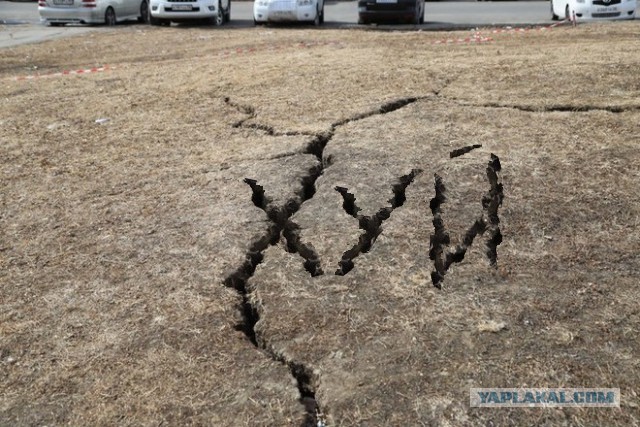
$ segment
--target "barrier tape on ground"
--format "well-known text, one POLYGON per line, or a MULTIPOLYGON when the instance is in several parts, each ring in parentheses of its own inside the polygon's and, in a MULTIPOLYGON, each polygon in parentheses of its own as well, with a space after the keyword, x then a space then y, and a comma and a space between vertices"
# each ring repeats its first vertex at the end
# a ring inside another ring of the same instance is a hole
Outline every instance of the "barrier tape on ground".
POLYGON ((477 30, 472 36, 464 38, 454 39, 444 39, 431 42, 432 45, 447 44, 483 43, 495 41, 494 39, 482 34, 485 33, 493 34, 516 33, 522 34, 524 33, 542 31, 548 31, 561 25, 573 22, 570 20, 564 20, 553 24, 544 26, 514 28, 510 27, 493 29, 494 30, 481 31, 477 30))
POLYGON ((430 42, 430 44, 435 45, 463 44, 482 43, 492 42, 493 40, 492 38, 483 36, 477 33, 470 37, 454 39, 443 39, 430 42))
POLYGON ((521 33, 519 34, 525 33, 541 31, 548 31, 561 25, 572 22, 570 20, 564 20, 557 22, 550 25, 543 26, 514 28, 510 27, 494 29, 487 32, 491 34, 512 33, 521 33))
MULTIPOLYGON (((248 47, 225 50, 218 53, 218 57, 227 57, 233 55, 239 55, 252 54, 261 51, 276 51, 291 47, 304 48, 308 48, 322 46, 344 46, 344 43, 337 41, 326 41, 321 42, 300 42, 292 44, 272 45, 257 47, 248 47)), ((112 67, 106 66, 75 70, 67 70, 60 72, 48 74, 38 74, 16 77, 16 80, 20 81, 44 78, 58 77, 70 75, 77 75, 108 71, 112 67)), ((566 19, 546 26, 513 28, 509 27, 495 29, 487 31, 491 34, 516 33, 525 33, 539 31, 548 31, 561 25, 574 22, 566 19)), ((484 36, 481 31, 476 31, 472 36, 464 38, 435 40, 430 42, 431 45, 470 44, 479 43, 486 43, 494 41, 491 37, 484 36)))
POLYGON ((86 69, 72 70, 66 70, 61 72, 46 74, 38 74, 23 76, 19 76, 15 79, 20 81, 38 79, 45 78, 58 77, 70 75, 78 75, 102 72, 112 69, 112 68, 106 65, 101 67, 95 67, 86 69))
POLYGON ((307 48, 323 46, 344 46, 344 43, 337 41, 326 41, 321 42, 301 42, 290 44, 273 45, 261 46, 260 48, 256 47, 247 47, 225 50, 218 53, 218 56, 225 57, 235 55, 251 54, 263 51, 272 51, 281 50, 292 47, 299 48, 307 48))
MULTIPOLYGON (((258 47, 248 47, 224 50, 218 53, 218 57, 227 57, 233 55, 238 55, 251 54, 264 51, 277 51, 293 47, 296 48, 309 48, 321 46, 344 46, 344 42, 334 41, 324 41, 320 42, 300 42, 288 44, 262 46, 258 47)), ((106 65, 104 66, 85 69, 73 70, 66 70, 61 72, 45 74, 36 74, 16 77, 15 79, 19 81, 31 80, 43 78, 60 77, 70 75, 79 75, 107 71, 114 68, 106 65)))

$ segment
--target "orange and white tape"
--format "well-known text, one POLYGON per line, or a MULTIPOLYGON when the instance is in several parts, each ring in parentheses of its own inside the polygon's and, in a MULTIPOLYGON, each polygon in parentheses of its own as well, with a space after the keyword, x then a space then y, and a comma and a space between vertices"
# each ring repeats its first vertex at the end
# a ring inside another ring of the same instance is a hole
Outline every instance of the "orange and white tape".
POLYGON ((492 42, 493 40, 492 38, 483 36, 476 32, 473 36, 464 38, 452 39, 444 39, 433 41, 429 44, 436 45, 462 44, 483 43, 492 42))
POLYGON ((515 28, 509 27, 495 29, 488 31, 490 34, 513 33, 520 33, 520 34, 532 32, 543 31, 548 31, 554 28, 564 24, 570 22, 570 20, 563 20, 552 24, 544 26, 526 27, 515 28))
POLYGON ((464 38, 454 39, 444 39, 431 42, 432 45, 449 44, 481 43, 492 42, 495 40, 494 39, 482 33, 492 34, 517 33, 521 34, 539 31, 548 31, 563 24, 570 23, 570 20, 564 20, 553 24, 544 26, 511 28, 513 27, 498 28, 484 31, 477 30, 472 36, 464 38))
POLYGON ((60 72, 45 74, 36 74, 16 77, 16 80, 30 80, 44 78, 58 77, 70 75, 78 75, 94 73, 107 71, 113 68, 106 65, 101 67, 96 67, 84 69, 74 70, 67 70, 60 72))
MULTIPOLYGON (((243 47, 219 52, 218 56, 225 57, 233 55, 244 55, 256 53, 260 51, 269 51, 280 50, 292 47, 301 48, 308 48, 320 46, 344 46, 344 43, 337 41, 324 41, 320 42, 301 42, 292 44, 272 45, 257 47, 243 47)), ((75 70, 66 70, 61 72, 46 74, 37 74, 15 77, 20 81, 56 77, 87 74, 107 71, 113 68, 106 65, 101 67, 97 67, 75 70)), ((442 39, 429 42, 433 45, 440 45, 463 44, 486 43, 494 41, 491 37, 483 35, 482 31, 476 31, 472 36, 463 38, 449 39, 442 39)), ((509 27, 503 28, 499 28, 487 31, 490 34, 517 33, 521 34, 530 32, 541 31, 547 31, 564 24, 573 22, 570 20, 563 20, 556 23, 545 26, 513 28, 509 27)))
POLYGON ((242 55, 253 54, 258 52, 280 50, 293 47, 296 48, 309 48, 323 46, 343 46, 344 43, 337 41, 322 41, 320 42, 300 42, 292 44, 271 45, 256 47, 242 47, 230 50, 225 50, 218 53, 218 56, 226 57, 233 55, 242 55))

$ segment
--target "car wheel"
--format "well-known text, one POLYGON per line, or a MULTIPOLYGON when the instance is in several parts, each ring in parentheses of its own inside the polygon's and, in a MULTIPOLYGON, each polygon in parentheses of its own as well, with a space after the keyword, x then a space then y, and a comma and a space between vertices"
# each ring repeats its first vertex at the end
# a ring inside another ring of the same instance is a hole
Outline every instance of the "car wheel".
POLYGON ((554 7, 553 0, 550 0, 550 7, 551 17, 552 21, 557 21, 559 18, 559 16, 554 13, 554 7))
POLYGON ((48 25, 52 27, 58 27, 66 25, 64 23, 54 22, 49 22, 48 25))
POLYGON ((410 23, 414 25, 416 25, 420 24, 420 13, 419 2, 416 2, 416 4, 415 13, 413 18, 410 23))
POLYGON ((225 23, 229 23, 231 19, 230 20, 231 12, 231 2, 230 0, 226 10, 224 12, 224 21, 225 23))
POLYGON ((221 1, 219 0, 218 3, 217 9, 217 13, 214 17, 210 19, 211 24, 214 25, 219 26, 223 25, 225 21, 224 19, 224 15, 223 10, 221 6, 221 1))
POLYGON ((149 14, 150 16, 149 10, 149 6, 147 0, 142 0, 140 7, 140 15, 138 18, 138 22, 143 23, 148 23, 149 21, 149 14))
POLYGON ((109 26, 113 26, 116 25, 116 15, 114 10, 112 7, 108 7, 105 13, 105 25, 109 26))

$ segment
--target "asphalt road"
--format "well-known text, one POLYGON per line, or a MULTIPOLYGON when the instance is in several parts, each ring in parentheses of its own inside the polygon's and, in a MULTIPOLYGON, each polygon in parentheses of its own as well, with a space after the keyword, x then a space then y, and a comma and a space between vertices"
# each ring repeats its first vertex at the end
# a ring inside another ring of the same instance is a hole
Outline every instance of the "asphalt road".
MULTIPOLYGON (((442 25, 473 25, 510 24, 514 23, 525 24, 548 22, 550 18, 548 1, 521 1, 491 2, 443 1, 443 2, 426 2, 425 26, 442 25)), ((24 22, 34 24, 40 23, 36 2, 20 2, 0 1, 0 23, 17 23, 24 22)), ((357 20, 357 3, 353 1, 327 1, 325 8, 326 25, 336 25, 355 24, 357 20)), ((252 25, 252 12, 253 2, 249 1, 233 2, 232 13, 232 25, 252 25)))
MULTIPOLYGON (((444 1, 426 3, 425 24, 419 27, 427 30, 448 29, 495 25, 521 25, 550 23, 549 1, 512 1, 490 2, 460 1, 444 1)), ((40 24, 36 2, 20 2, 0 1, 0 24, 5 24, 4 28, 0 28, 0 48, 86 32, 106 29, 101 27, 73 26, 50 28, 40 24)), ((357 3, 353 1, 327 1, 325 8, 325 25, 331 27, 354 26, 357 21, 357 3)), ((233 5, 231 26, 242 27, 253 25, 252 13, 253 1, 241 2, 235 1, 233 5)), ((379 26, 379 28, 403 28, 403 26, 379 26)), ((415 26, 404 26, 408 28, 415 28, 415 26)))

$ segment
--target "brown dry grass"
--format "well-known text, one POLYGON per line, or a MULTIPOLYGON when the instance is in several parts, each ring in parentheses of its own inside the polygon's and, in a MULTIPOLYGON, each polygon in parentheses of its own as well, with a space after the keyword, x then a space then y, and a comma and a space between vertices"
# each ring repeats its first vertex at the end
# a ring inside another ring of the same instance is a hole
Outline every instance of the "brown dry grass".
POLYGON ((303 414, 289 369, 252 345, 237 328, 239 296, 222 283, 242 262, 250 244, 270 224, 241 178, 256 177, 279 204, 292 197, 314 159, 302 153, 315 132, 327 132, 331 124, 407 96, 422 99, 400 110, 339 126, 324 153, 332 161, 317 184, 318 192, 293 218, 303 227, 302 237, 322 248, 325 264, 333 267, 358 232, 332 186, 350 187, 363 209, 375 210, 390 198, 392 181, 417 166, 425 171, 408 190, 406 204, 393 213, 373 250, 357 259, 355 271, 344 277, 309 278, 299 257, 272 246, 250 283, 262 319, 256 328, 272 351, 313 367, 318 377, 316 396, 331 425, 506 425, 510 424, 631 425, 639 423, 637 362, 640 189, 640 120, 639 30, 635 22, 562 28, 523 35, 501 34, 485 45, 431 45, 434 40, 468 34, 281 29, 122 28, 118 31, 3 50, 0 65, 0 425, 297 425, 303 414), (428 252, 431 217, 426 205, 433 194, 433 173, 438 171, 449 185, 448 224, 456 237, 476 215, 485 186, 483 172, 489 151, 502 157, 506 198, 501 214, 505 242, 499 247, 499 270, 491 273, 476 246, 464 262, 451 268, 441 292, 430 286, 428 252), (482 411, 468 409, 468 387, 525 386, 621 387, 623 396, 620 410, 482 411), (16 76, 106 65, 113 67, 105 73, 18 81, 16 76), (478 142, 484 147, 456 160, 447 160, 449 150, 478 142), (234 123, 244 121, 296 135, 275 136, 234 123), (251 118, 225 100, 255 109, 251 118))

